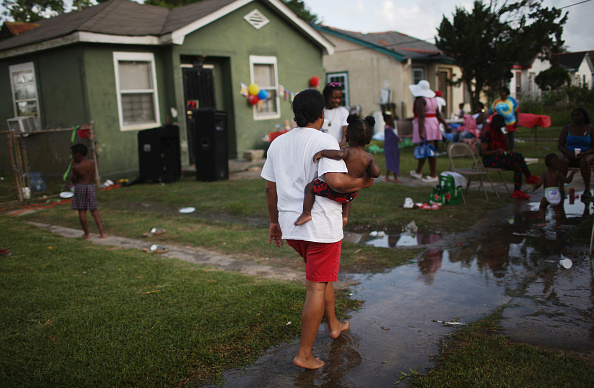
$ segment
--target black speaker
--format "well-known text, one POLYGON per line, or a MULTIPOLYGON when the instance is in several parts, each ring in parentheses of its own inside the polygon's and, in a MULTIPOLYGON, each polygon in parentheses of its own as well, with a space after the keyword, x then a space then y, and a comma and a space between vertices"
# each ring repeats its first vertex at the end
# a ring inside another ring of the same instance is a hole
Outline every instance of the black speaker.
POLYGON ((138 133, 139 169, 141 181, 170 182, 178 180, 181 176, 181 165, 179 127, 176 125, 166 125, 157 128, 140 131, 138 133))
POLYGON ((193 148, 196 171, 196 180, 209 181, 224 180, 228 179, 229 174, 228 163, 227 137, 227 113, 222 111, 215 111, 214 108, 201 108, 194 111, 193 118, 193 148))

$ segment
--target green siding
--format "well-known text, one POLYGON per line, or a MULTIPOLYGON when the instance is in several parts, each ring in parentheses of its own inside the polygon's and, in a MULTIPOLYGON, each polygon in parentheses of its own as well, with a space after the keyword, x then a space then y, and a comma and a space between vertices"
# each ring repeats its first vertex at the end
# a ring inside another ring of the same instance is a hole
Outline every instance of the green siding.
MULTIPOLYGON (((101 44, 78 44, 39 52, 34 55, 0 60, 0 120, 4 123, 7 118, 13 117, 8 65, 34 61, 38 82, 42 123, 44 127, 70 127, 94 120, 98 144, 99 162, 103 178, 135 178, 138 171, 137 131, 121 131, 119 125, 113 52, 152 52, 155 56, 160 115, 163 123, 169 118, 173 122, 170 109, 174 107, 178 112, 182 150, 182 166, 189 163, 187 148, 181 64, 196 56, 205 56, 205 64, 214 65, 216 109, 228 112, 229 158, 241 157, 246 149, 266 148, 262 138, 277 125, 293 118, 290 101, 280 98, 280 119, 253 120, 253 108, 239 92, 241 83, 250 84, 249 55, 274 56, 277 60, 278 83, 291 92, 298 92, 308 87, 309 80, 313 75, 323 79, 322 49, 301 32, 262 3, 252 3, 188 35, 182 46, 140 46, 101 44), (271 22, 258 31, 242 18, 254 9, 259 9, 271 22)), ((7 159, 0 155, 0 168, 8 167, 7 159)))

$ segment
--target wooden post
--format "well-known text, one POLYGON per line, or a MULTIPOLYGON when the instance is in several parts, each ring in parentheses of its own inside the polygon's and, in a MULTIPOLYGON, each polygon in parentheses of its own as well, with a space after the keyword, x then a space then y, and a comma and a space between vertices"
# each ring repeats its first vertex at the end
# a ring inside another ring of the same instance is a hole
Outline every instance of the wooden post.
POLYGON ((13 147, 15 142, 15 136, 14 131, 9 131, 8 135, 8 146, 9 156, 11 164, 11 168, 15 185, 16 187, 18 199, 21 202, 23 202, 23 197, 21 180, 19 178, 19 174, 17 164, 15 159, 16 157, 13 147))

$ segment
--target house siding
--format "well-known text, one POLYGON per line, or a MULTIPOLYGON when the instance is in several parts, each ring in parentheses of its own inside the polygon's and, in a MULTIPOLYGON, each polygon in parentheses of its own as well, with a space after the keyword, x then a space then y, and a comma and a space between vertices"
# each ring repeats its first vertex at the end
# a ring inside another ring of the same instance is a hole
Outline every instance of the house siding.
MULTIPOLYGON (((177 109, 180 128, 181 157, 182 165, 186 167, 189 163, 181 66, 197 56, 205 56, 205 64, 214 65, 216 109, 228 112, 228 141, 230 158, 241 156, 244 150, 267 147, 262 139, 267 133, 275 129, 275 125, 293 119, 290 101, 280 98, 280 119, 254 120, 252 107, 240 93, 240 83, 250 84, 250 55, 277 57, 278 84, 295 93, 307 88, 312 75, 323 78, 322 48, 300 30, 263 3, 255 2, 247 5, 187 35, 182 46, 123 45, 95 43, 80 43, 42 51, 29 55, 0 60, 0 122, 14 116, 8 66, 19 63, 34 62, 37 79, 41 119, 44 128, 72 127, 93 120, 96 128, 98 152, 102 178, 134 178, 138 171, 137 130, 120 131, 113 52, 137 52, 154 53, 158 95, 158 106, 162 124, 171 119, 171 107, 177 109), (258 31, 242 18, 256 8, 269 19, 269 23, 258 31)), ((0 169, 10 171, 8 157, 0 155, 0 169)))

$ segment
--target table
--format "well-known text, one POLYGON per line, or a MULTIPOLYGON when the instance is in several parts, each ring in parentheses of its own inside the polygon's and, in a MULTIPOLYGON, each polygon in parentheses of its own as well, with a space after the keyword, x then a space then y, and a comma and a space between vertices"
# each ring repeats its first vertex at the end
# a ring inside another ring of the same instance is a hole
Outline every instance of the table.
POLYGON ((519 113, 518 126, 520 126, 531 129, 531 136, 530 140, 531 146, 534 140, 534 145, 538 144, 537 143, 537 131, 538 127, 551 127, 551 121, 550 116, 544 115, 540 115, 525 113, 519 113))

